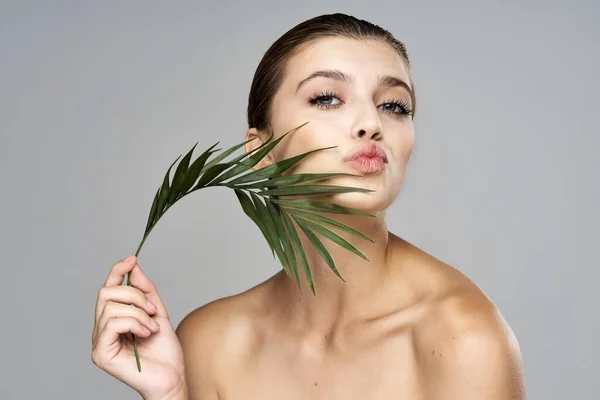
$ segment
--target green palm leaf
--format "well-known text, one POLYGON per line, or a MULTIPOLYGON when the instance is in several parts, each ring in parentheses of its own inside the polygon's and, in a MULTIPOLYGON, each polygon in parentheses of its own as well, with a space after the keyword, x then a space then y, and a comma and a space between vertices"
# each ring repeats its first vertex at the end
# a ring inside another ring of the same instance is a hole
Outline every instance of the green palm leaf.
POLYGON ((373 216, 375 215, 356 209, 354 209, 331 203, 323 202, 312 200, 288 199, 273 200, 273 201, 286 209, 291 208, 310 211, 316 211, 341 214, 347 214, 367 216, 373 216))
POLYGON ((255 207, 257 211, 258 216, 264 226, 266 233, 265 237, 270 245, 273 257, 275 257, 275 253, 279 255, 278 251, 280 247, 278 242, 276 230, 275 230, 266 207, 259 196, 252 192, 249 192, 252 199, 255 207))
POLYGON ((169 204, 173 204, 176 199, 178 199, 181 193, 182 185, 185 179, 185 176, 188 171, 190 161, 193 151, 197 144, 197 142, 192 148, 183 158, 177 167, 173 178, 167 202, 169 204))
MULTIPOLYGON (((224 186, 233 189, 244 213, 256 224, 268 243, 273 257, 277 257, 288 277, 293 275, 300 288, 299 263, 302 268, 313 294, 316 295, 313 275, 293 220, 297 224, 334 273, 344 281, 326 248, 314 232, 321 234, 346 249, 367 260, 361 252, 344 239, 323 226, 329 225, 371 241, 367 236, 345 225, 316 213, 330 213, 375 216, 367 212, 321 201, 301 199, 279 199, 278 196, 291 196, 359 192, 367 193, 374 190, 342 186, 313 184, 316 181, 336 176, 358 176, 344 173, 297 174, 286 176, 279 175, 292 168, 312 153, 333 148, 329 147, 312 150, 259 169, 253 169, 283 138, 301 128, 304 124, 291 130, 272 142, 273 134, 262 145, 228 161, 224 160, 253 139, 236 144, 209 160, 212 155, 223 150, 214 148, 219 142, 209 148, 192 162, 192 156, 198 142, 185 155, 176 168, 171 181, 169 174, 181 155, 170 165, 153 199, 142 239, 135 254, 137 256, 150 233, 167 210, 184 197, 197 190, 213 186, 224 186)), ((138 368, 141 372, 135 335, 133 341, 138 368)), ((126 282, 130 287, 130 272, 126 282)))
POLYGON ((302 154, 278 162, 250 173, 228 182, 231 185, 237 185, 243 183, 251 182, 276 176, 277 175, 287 170, 309 155, 315 152, 334 148, 338 146, 331 146, 306 152, 302 154))
MULTIPOLYGON (((280 234, 274 235, 273 229, 269 229, 269 227, 265 220, 265 216, 263 212, 258 210, 253 201, 246 194, 239 190, 235 190, 235 193, 241 205, 243 210, 254 222, 258 226, 269 245, 272 251, 274 257, 275 248, 276 248, 279 235, 280 234)), ((286 257, 289 253, 276 252, 283 266, 286 273, 289 277, 289 271, 287 268, 287 263, 281 260, 286 257)), ((255 200, 260 202, 260 199, 255 200)))
POLYGON ((298 224, 308 238, 313 244, 315 248, 319 254, 326 262, 330 268, 341 280, 345 282, 345 281, 337 269, 333 260, 329 253, 318 237, 310 230, 303 220, 297 218, 293 216, 293 218, 298 224))
POLYGON ((168 207, 167 201, 168 201, 170 185, 169 180, 170 171, 174 165, 181 156, 181 154, 171 165, 168 169, 164 177, 158 201, 156 218, 159 218, 167 205, 168 207))
MULTIPOLYGON (((344 173, 324 173, 320 174, 312 173, 305 173, 301 174, 298 174, 280 177, 244 185, 239 185, 238 179, 228 182, 227 186, 235 184, 236 189, 261 189, 267 187, 283 187, 306 182, 337 176, 353 176, 357 177, 360 175, 356 175, 344 173)), ((270 167, 265 167, 257 171, 258 172, 270 167)), ((241 178, 243 178, 252 174, 248 174, 241 178)))
POLYGON ((276 230, 277 242, 280 242, 282 248, 283 246, 281 255, 279 258, 283 268, 286 273, 289 278, 290 274, 289 268, 291 261, 288 259, 294 256, 294 254, 292 246, 287 239, 286 233, 281 220, 281 216, 279 211, 273 203, 269 201, 266 201, 265 204, 270 217, 276 230))
POLYGON ((208 163, 207 163, 205 168, 209 168, 218 163, 234 152, 240 148, 244 146, 249 142, 255 139, 255 138, 248 140, 238 144, 230 148, 213 159, 208 163))
POLYGON ((356 254, 365 260, 370 261, 366 256, 347 241, 335 233, 320 225, 310 221, 302 218, 295 214, 294 217, 298 222, 298 218, 301 218, 302 222, 306 227, 310 227, 319 233, 328 238, 342 247, 356 254))
POLYGON ((214 182, 218 175, 229 168, 234 165, 231 161, 227 163, 219 163, 212 166, 205 171, 202 175, 199 181, 196 185, 194 189, 200 189, 208 186, 214 182))
MULTIPOLYGON (((231 178, 249 170, 257 164, 281 141, 289 134, 293 132, 300 128, 295 128, 295 129, 286 133, 271 143, 269 143, 270 139, 265 142, 260 150, 240 163, 234 168, 221 176, 216 183, 218 183, 224 180, 231 178)), ((314 151, 324 150, 323 149, 319 149, 314 151)), ((269 137, 272 138, 273 134, 269 137)), ((293 166, 296 163, 292 163, 293 166)))
POLYGON ((156 215, 157 207, 158 209, 158 204, 160 193, 160 187, 157 191, 152 204, 147 223, 145 230, 147 233, 149 229, 154 221, 156 215))
POLYGON ((264 190, 260 192, 261 195, 270 196, 283 196, 306 195, 333 194, 334 193, 361 192, 374 192, 374 190, 368 189, 349 187, 330 185, 301 185, 299 186, 294 186, 274 189, 264 190))
POLYGON ((362 238, 369 241, 373 243, 374 241, 369 237, 358 231, 336 221, 332 219, 316 214, 292 208, 285 209, 290 213, 302 218, 308 220, 315 222, 319 222, 324 224, 328 224, 336 227, 344 231, 362 238))
POLYGON ((201 173, 204 167, 207 160, 214 151, 213 148, 220 142, 217 142, 212 146, 200 155, 189 167, 185 175, 185 178, 181 188, 181 192, 187 193, 190 188, 194 185, 201 173))
MULTIPOLYGON (((289 216, 285 213, 281 213, 288 233, 293 247, 301 263, 307 280, 312 291, 313 295, 316 295, 316 291, 312 274, 310 267, 307 260, 306 254, 302 246, 301 242, 294 226, 289 216)), ((299 274, 296 266, 294 263, 294 275, 295 275, 298 287, 300 288, 299 274)))

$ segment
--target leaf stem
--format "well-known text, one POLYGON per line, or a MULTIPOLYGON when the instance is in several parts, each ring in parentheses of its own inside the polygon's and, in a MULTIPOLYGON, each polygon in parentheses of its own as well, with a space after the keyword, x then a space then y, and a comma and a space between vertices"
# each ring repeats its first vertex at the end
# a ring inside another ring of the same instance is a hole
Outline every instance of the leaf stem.
MULTIPOLYGON (((139 372, 141 372, 141 364, 138 350, 137 343, 135 335, 131 333, 133 344, 136 361, 137 367, 139 372)), ((154 223, 153 223, 145 234, 142 240, 139 245, 137 250, 135 254, 136 258, 138 256, 144 243, 152 230, 156 225, 158 220, 154 223)), ((127 274, 127 278, 126 285, 131 286, 130 282, 131 274, 131 270, 127 274)), ((169 207, 167 207, 162 214, 164 214, 169 207)))

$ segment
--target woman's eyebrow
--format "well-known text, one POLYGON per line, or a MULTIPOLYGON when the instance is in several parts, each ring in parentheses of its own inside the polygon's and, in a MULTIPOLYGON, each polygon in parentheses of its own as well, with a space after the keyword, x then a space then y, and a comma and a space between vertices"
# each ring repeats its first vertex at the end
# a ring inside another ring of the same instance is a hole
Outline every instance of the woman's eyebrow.
MULTIPOLYGON (((319 77, 323 77, 333 79, 342 82, 352 82, 354 78, 341 71, 337 70, 319 70, 312 73, 307 77, 299 82, 296 89, 296 94, 302 86, 312 79, 319 77)), ((413 91, 408 84, 401 79, 390 75, 380 75, 378 82, 378 86, 403 87, 407 91, 412 99, 414 99, 414 95, 413 91)))
POLYGON ((407 83, 400 79, 396 77, 388 75, 381 75, 378 82, 378 85, 382 86, 397 87, 403 87, 410 95, 412 99, 413 96, 413 92, 412 90, 407 83))
POLYGON ((341 71, 337 70, 320 70, 312 73, 307 77, 299 82, 296 89, 296 94, 301 87, 309 81, 315 78, 320 77, 330 78, 342 82, 352 82, 353 79, 348 75, 341 71))
POLYGON ((409 94, 411 100, 411 104, 415 105, 415 95, 413 90, 407 83, 400 79, 396 77, 388 75, 380 75, 379 79, 378 84, 382 86, 397 87, 401 87, 405 89, 409 94))

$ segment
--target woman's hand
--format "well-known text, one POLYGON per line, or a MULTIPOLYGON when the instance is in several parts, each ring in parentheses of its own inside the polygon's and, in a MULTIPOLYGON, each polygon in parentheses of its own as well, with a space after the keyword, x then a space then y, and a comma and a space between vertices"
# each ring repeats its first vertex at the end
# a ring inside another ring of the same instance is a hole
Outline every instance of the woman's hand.
POLYGON ((154 284, 143 273, 134 255, 113 265, 103 287, 98 292, 95 314, 95 321, 92 336, 92 362, 108 373, 134 389, 145 399, 182 398, 187 391, 184 370, 183 352, 166 310, 154 284), (135 334, 141 366, 141 372, 137 367, 131 334, 135 334), (123 278, 131 270, 130 286, 122 285, 123 278))

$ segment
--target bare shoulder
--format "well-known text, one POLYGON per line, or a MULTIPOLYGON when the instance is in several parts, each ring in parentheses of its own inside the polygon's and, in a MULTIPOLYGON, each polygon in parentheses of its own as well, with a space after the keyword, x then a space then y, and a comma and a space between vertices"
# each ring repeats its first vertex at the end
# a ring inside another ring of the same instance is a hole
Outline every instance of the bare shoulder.
POLYGON ((512 330, 498 309, 479 287, 458 270, 435 259, 428 258, 436 281, 435 294, 428 303, 427 310, 415 328, 415 344, 426 385, 428 397, 440 399, 456 399, 521 400, 525 399, 525 386, 520 347, 512 330))
POLYGON ((190 394, 190 398, 218 399, 219 384, 236 362, 241 362, 246 354, 253 348, 254 340, 252 321, 260 289, 253 288, 245 292, 231 296, 221 298, 210 302, 193 310, 184 317, 176 328, 176 332, 182 347, 184 355, 186 374, 190 394))

